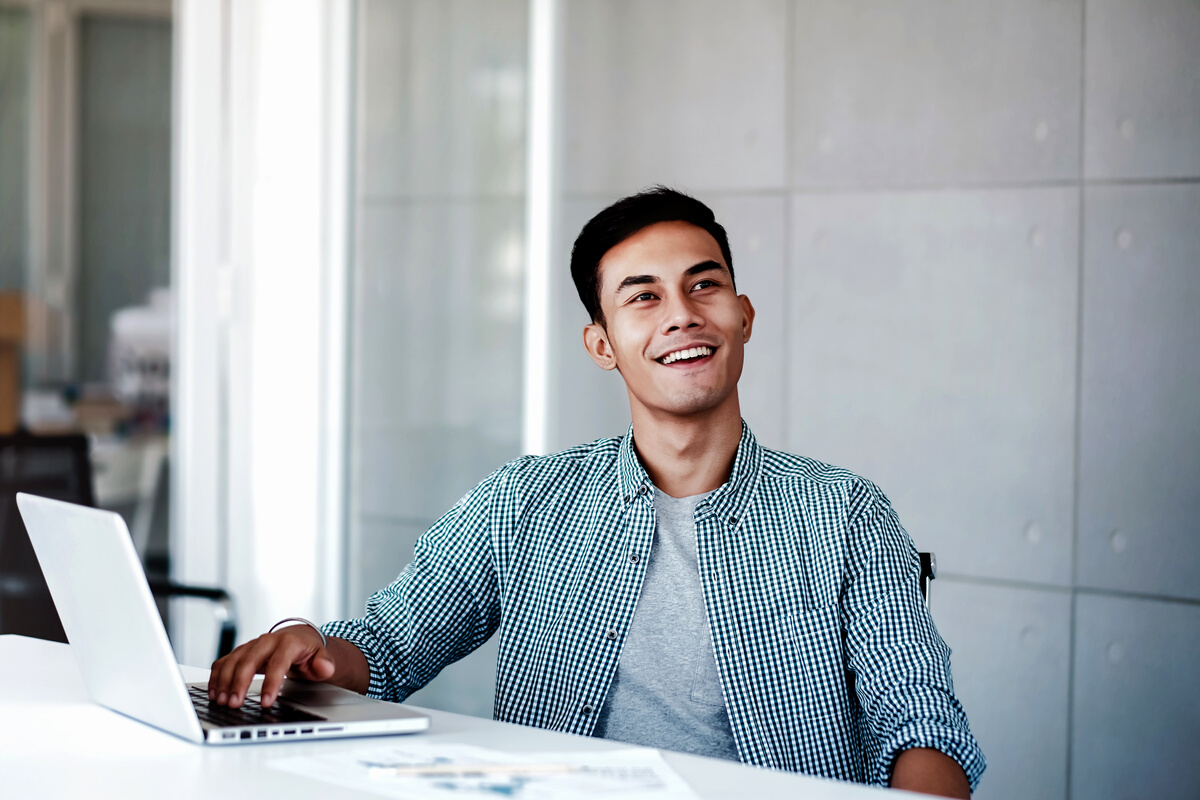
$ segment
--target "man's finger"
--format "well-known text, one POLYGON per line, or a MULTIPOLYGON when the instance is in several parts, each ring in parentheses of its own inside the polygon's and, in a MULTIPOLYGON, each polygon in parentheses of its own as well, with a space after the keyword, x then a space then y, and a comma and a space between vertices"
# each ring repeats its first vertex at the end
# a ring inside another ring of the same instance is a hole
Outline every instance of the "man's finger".
POLYGON ((228 688, 228 705, 233 708, 239 708, 243 703, 248 690, 256 674, 262 669, 277 643, 274 636, 262 636, 253 642, 233 669, 228 688))
POLYGON ((223 704, 227 699, 233 670, 252 642, 237 646, 231 653, 215 662, 211 671, 209 681, 209 693, 210 699, 223 704))
POLYGON ((300 642, 289 637, 285 641, 281 642, 270 657, 264 670, 264 678, 260 695, 260 702, 263 707, 270 707, 274 702, 287 672, 298 659, 303 659, 307 648, 300 642))

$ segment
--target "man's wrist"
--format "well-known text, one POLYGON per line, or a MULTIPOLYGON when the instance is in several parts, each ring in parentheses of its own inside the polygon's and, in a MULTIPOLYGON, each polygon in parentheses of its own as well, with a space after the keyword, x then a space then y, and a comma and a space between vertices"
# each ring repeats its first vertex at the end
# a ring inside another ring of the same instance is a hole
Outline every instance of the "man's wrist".
POLYGON ((330 635, 327 639, 326 652, 334 663, 335 671, 329 682, 365 695, 370 687, 370 670, 366 657, 358 646, 348 640, 330 635))
POLYGON ((307 626, 317 633, 320 638, 323 647, 328 647, 328 641, 325 635, 316 624, 306 619, 298 617, 290 617, 279 621, 272 626, 267 633, 272 633, 283 626, 303 625, 307 626))

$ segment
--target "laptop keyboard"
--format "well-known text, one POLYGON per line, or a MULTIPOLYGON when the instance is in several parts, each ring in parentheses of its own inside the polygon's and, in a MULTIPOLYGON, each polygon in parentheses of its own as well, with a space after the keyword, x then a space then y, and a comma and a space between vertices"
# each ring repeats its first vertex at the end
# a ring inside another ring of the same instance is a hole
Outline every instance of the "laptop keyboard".
POLYGON ((207 690, 197 687, 189 687, 189 692, 198 717, 202 720, 216 726, 223 727, 320 721, 326 719, 284 704, 277 703, 269 708, 263 708, 255 697, 246 697, 241 708, 232 708, 209 701, 207 690))

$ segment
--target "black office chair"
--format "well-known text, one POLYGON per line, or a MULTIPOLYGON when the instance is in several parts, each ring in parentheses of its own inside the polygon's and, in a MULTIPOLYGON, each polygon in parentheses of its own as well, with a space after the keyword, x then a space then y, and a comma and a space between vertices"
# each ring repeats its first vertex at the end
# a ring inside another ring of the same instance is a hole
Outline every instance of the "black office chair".
POLYGON ((931 552, 919 552, 920 566, 920 589, 923 597, 928 605, 930 584, 936 577, 936 556, 931 552))
MULTIPOLYGON (((15 495, 22 492, 87 506, 95 506, 88 438, 83 435, 41 436, 20 433, 10 436, 0 436, 0 633, 10 633, 63 642, 67 639, 16 504, 15 495)), ((236 636, 236 612, 232 597, 223 589, 179 584, 162 575, 150 575, 147 580, 155 597, 192 597, 211 601, 220 626, 217 651, 219 657, 231 652, 236 636)))

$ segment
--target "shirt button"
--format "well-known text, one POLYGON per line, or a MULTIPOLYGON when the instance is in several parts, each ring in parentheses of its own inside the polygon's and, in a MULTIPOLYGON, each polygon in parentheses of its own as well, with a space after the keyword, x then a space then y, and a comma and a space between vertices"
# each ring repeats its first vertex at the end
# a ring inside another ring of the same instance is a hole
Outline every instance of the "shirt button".
POLYGON ((739 519, 735 516, 731 516, 727 519, 731 526, 732 525, 736 525, 739 519))
POLYGON ((589 715, 592 711, 592 707, 589 705, 584 705, 580 710, 581 715, 589 715))
POLYGON ((617 637, 617 631, 614 629, 610 629, 606 635, 609 640, 615 640, 617 637))
POLYGON ((629 495, 625 495, 623 499, 624 499, 624 502, 628 503, 630 499, 630 497, 629 495))
POLYGON ((644 485, 639 488, 638 493, 640 495, 645 495, 647 492, 647 487, 644 485))
POLYGON ((630 555, 629 560, 631 563, 636 564, 640 562, 640 556, 635 553, 630 555))

